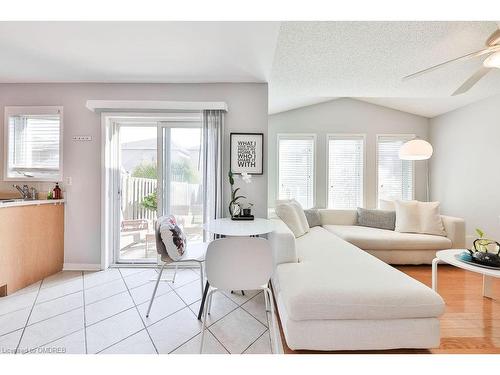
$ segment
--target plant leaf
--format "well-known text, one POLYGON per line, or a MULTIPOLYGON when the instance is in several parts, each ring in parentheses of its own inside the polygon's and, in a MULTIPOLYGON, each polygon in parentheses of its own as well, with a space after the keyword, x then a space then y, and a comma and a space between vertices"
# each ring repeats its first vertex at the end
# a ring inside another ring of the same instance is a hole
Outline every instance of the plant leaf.
POLYGON ((484 234, 484 233, 481 229, 477 228, 476 227, 476 232, 480 238, 483 238, 484 234))

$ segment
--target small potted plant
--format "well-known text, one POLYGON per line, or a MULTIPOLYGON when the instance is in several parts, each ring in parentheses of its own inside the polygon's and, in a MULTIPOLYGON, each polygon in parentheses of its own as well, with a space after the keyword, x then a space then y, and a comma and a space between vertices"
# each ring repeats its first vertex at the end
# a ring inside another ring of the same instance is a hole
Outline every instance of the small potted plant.
POLYGON ((480 229, 476 229, 476 232, 479 237, 473 243, 473 249, 468 249, 473 262, 474 262, 491 267, 500 268, 500 244, 496 241, 486 238, 485 237, 485 233, 480 229))
POLYGON ((231 170, 229 170, 228 175, 228 179, 230 184, 231 192, 231 200, 228 207, 229 213, 231 217, 232 218, 233 218, 238 215, 239 215, 240 209, 238 202, 241 199, 247 198, 244 196, 240 195, 238 196, 237 194, 240 189, 241 188, 234 188, 235 181, 234 180, 234 175, 231 170))
MULTIPOLYGON (((244 208, 241 202, 242 199, 246 199, 246 197, 242 195, 238 195, 239 188, 234 187, 235 184, 234 175, 231 170, 228 173, 228 177, 231 189, 231 199, 228 208, 230 216, 233 220, 237 220, 240 218, 253 218, 251 215, 251 208, 254 204, 248 203, 244 208)), ((251 175, 245 173, 241 173, 241 179, 247 184, 251 183, 251 175)))

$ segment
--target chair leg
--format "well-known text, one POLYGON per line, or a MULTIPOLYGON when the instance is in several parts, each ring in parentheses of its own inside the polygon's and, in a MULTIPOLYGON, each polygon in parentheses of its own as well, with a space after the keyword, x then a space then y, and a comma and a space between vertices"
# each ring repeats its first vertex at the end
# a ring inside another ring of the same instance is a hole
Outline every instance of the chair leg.
POLYGON ((213 295, 212 293, 209 298, 207 302, 207 313, 210 314, 211 314, 212 301, 213 295))
POLYGON ((173 277, 172 282, 173 283, 175 283, 176 276, 178 268, 178 264, 175 264, 175 268, 173 277))
POLYGON ((200 296, 203 296, 204 286, 204 280, 203 263, 201 262, 199 262, 200 270, 200 280, 201 292, 200 296))
POLYGON ((165 265, 165 262, 162 266, 157 278, 155 286, 153 292, 148 309, 146 315, 146 317, 149 317, 149 315, 157 290, 165 265))
POLYGON ((276 329, 274 315, 274 305, 273 301, 272 292, 268 287, 264 290, 267 295, 268 295, 271 313, 270 321, 270 325, 271 327, 270 332, 271 342, 274 343, 274 347, 273 354, 278 354, 278 343, 276 333, 276 329))
MULTIPOLYGON (((203 314, 202 326, 201 331, 201 338, 200 343, 199 354, 202 354, 203 350, 204 339, 205 331, 206 327, 207 315, 208 308, 205 308, 203 314)), ((214 290, 211 290, 208 295, 208 300, 210 300, 214 290)))
POLYGON ((201 302, 200 307, 197 318, 199 320, 201 320, 203 314, 204 308, 206 308, 205 303, 206 305, 206 299, 208 292, 210 286, 208 280, 207 280, 205 284, 205 288, 203 293, 201 302))

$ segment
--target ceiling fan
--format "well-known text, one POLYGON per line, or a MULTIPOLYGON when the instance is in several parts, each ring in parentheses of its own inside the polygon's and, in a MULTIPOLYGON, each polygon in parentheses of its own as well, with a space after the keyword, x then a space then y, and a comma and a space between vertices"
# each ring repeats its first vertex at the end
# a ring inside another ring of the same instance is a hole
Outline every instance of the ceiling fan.
POLYGON ((442 67, 448 64, 481 56, 487 55, 480 69, 478 70, 461 85, 452 95, 453 96, 464 93, 471 88, 493 68, 500 68, 500 29, 498 29, 490 35, 486 42, 486 48, 450 60, 417 72, 404 77, 403 80, 411 79, 419 76, 442 67))

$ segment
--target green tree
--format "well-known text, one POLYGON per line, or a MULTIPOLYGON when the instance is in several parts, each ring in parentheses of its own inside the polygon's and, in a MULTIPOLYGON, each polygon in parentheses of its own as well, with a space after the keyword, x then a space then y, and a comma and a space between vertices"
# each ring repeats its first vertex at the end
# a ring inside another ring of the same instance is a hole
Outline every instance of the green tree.
MULTIPOLYGON (((185 182, 193 184, 199 183, 200 179, 199 173, 197 169, 191 162, 189 159, 182 158, 182 159, 172 162, 171 166, 171 170, 172 176, 174 181, 185 182)), ((134 168, 131 174, 132 177, 153 179, 157 179, 157 170, 156 163, 152 162, 143 162, 134 168)))
POLYGON ((157 179, 157 170, 156 163, 152 162, 143 162, 135 167, 131 174, 132 177, 142 178, 153 179, 157 179))

